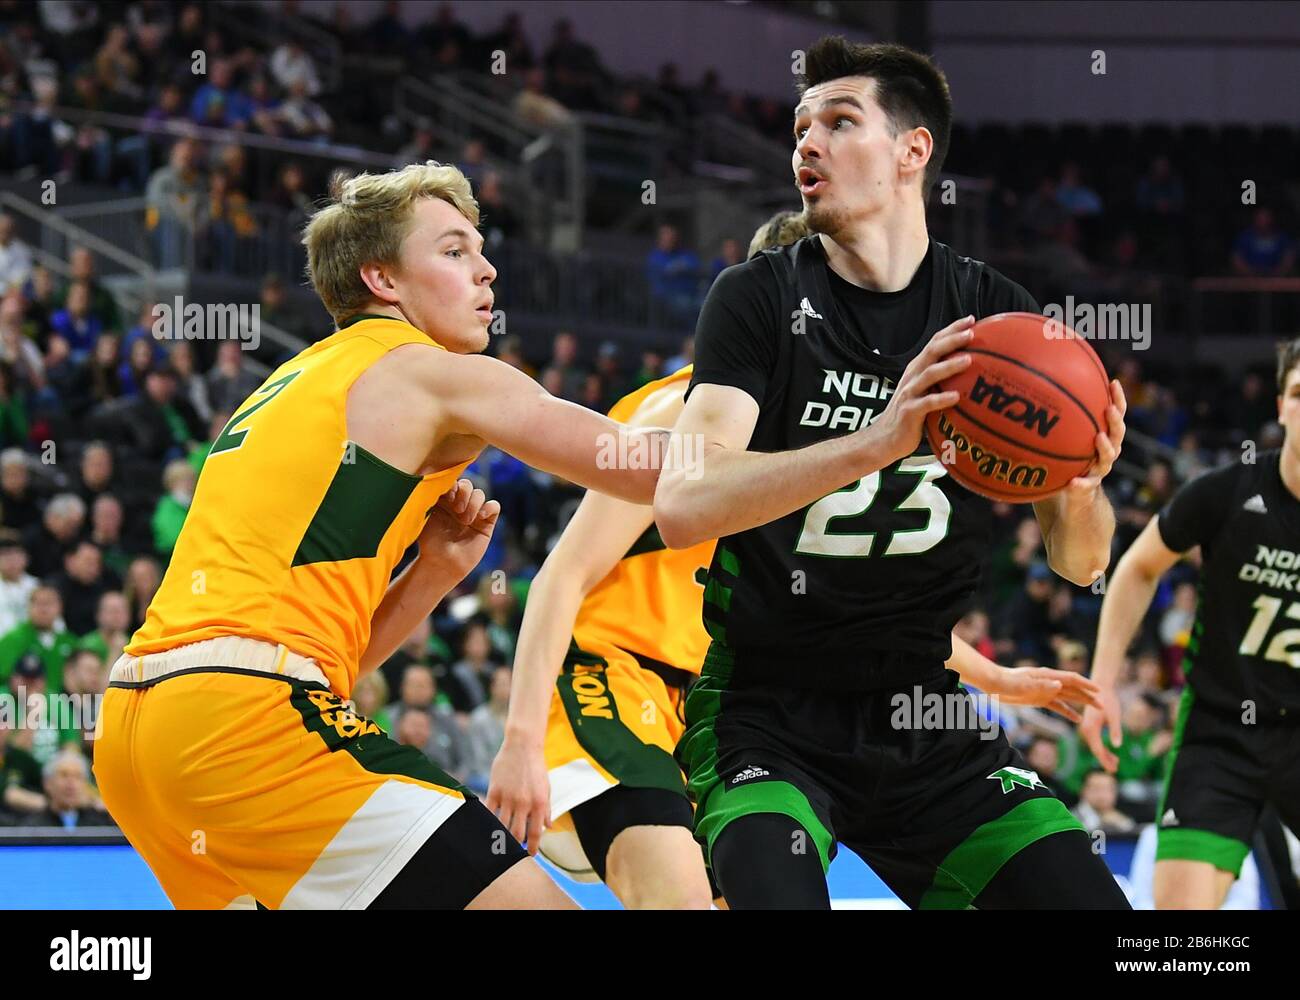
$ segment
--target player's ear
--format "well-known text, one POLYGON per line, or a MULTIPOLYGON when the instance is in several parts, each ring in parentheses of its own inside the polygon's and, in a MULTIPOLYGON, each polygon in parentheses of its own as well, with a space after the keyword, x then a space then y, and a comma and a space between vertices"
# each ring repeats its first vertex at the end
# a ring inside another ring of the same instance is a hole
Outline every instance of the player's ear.
POLYGON ((923 126, 918 126, 906 132, 907 142, 903 152, 901 167, 906 175, 917 174, 923 175, 933 152, 934 141, 931 133, 923 126))
POLYGON ((360 266, 359 273, 361 279, 373 296, 386 304, 396 304, 399 297, 393 279, 393 266, 379 263, 367 263, 360 266))

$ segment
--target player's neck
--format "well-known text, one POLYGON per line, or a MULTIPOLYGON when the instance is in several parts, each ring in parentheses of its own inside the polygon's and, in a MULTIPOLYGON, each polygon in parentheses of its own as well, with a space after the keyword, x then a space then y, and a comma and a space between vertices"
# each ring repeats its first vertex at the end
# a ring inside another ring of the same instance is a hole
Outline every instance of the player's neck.
POLYGON ((1284 485, 1294 498, 1300 499, 1300 458, 1289 442, 1285 442, 1281 451, 1280 468, 1280 474, 1284 485))
POLYGON ((914 211, 905 210, 884 219, 872 219, 857 225, 833 238, 823 234, 821 238, 831 268, 846 281, 870 291, 893 292, 907 288, 928 252, 929 236, 925 221, 924 207, 918 203, 914 211))

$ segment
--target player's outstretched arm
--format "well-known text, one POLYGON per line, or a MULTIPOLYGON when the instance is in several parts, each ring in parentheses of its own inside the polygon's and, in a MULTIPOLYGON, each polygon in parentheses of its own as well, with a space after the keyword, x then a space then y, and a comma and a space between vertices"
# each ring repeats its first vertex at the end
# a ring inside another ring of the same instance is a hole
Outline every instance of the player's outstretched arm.
POLYGON ((1101 486, 1119 454, 1125 431, 1126 402, 1119 381, 1111 381, 1111 403, 1107 409, 1107 431, 1096 435, 1096 459, 1084 476, 1076 477, 1060 492, 1033 505, 1041 530, 1049 564, 1054 572, 1077 585, 1088 586, 1107 569, 1115 524, 1114 512, 1101 486))
POLYGON ((1116 691, 1116 685, 1126 652, 1149 608, 1161 576, 1179 560, 1179 554, 1168 548, 1160 535, 1158 516, 1153 518, 1117 563, 1115 570, 1108 580, 1101 610, 1091 678, 1099 685, 1103 708, 1086 710, 1080 731, 1092 752, 1108 771, 1114 772, 1119 761, 1104 744, 1101 736, 1103 725, 1108 729, 1112 744, 1118 745, 1122 736, 1120 713, 1116 691))
POLYGON ((648 427, 632 429, 590 409, 554 397, 532 378, 499 360, 481 355, 465 356, 436 352, 437 356, 423 358, 416 374, 433 394, 441 415, 440 426, 445 433, 474 436, 498 447, 531 466, 629 502, 649 505, 652 501, 667 438, 667 429, 648 427))
POLYGON ((420 622, 429 616, 440 601, 478 564, 491 538, 500 510, 499 502, 490 500, 467 479, 461 479, 439 499, 419 537, 419 555, 388 588, 372 619, 369 643, 361 658, 358 676, 363 676, 376 668, 392 655, 420 622))
POLYGON ((939 332, 906 369, 881 417, 862 430, 794 450, 771 453, 746 451, 759 417, 759 404, 751 395, 737 387, 704 383, 695 386, 675 427, 667 461, 654 497, 655 517, 666 545, 682 548, 772 522, 912 453, 920 441, 925 415, 956 404, 959 393, 931 391, 937 383, 969 366, 970 355, 952 353, 969 343, 973 317, 966 317, 939 332))
MULTIPOLYGON (((594 492, 587 493, 530 587, 514 660, 514 672, 504 740, 492 767, 486 804, 531 852, 536 853, 540 837, 550 819, 549 780, 544 761, 544 742, 555 685, 583 599, 614 567, 640 535, 653 523, 650 507, 628 503, 594 492)), ((650 395, 635 412, 628 426, 671 424, 680 411, 684 387, 678 383, 650 395)))
POLYGON ((1073 672, 1048 668, 1009 668, 996 664, 954 633, 952 639, 952 654, 945 664, 947 668, 958 673, 964 683, 970 684, 987 694, 995 695, 1007 704, 1041 708, 1054 712, 1075 723, 1083 719, 1077 708, 1086 706, 1101 707, 1096 683, 1073 672))

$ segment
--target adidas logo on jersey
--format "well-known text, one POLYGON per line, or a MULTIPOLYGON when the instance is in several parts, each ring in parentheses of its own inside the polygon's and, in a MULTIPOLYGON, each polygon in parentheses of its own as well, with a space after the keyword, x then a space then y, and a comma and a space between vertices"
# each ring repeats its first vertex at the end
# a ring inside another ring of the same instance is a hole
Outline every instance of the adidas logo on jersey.
POLYGON ((1242 509, 1248 511, 1264 514, 1268 513, 1265 502, 1260 494, 1256 494, 1248 499, 1243 505, 1242 509))
POLYGON ((732 779, 731 784, 737 784, 758 777, 769 776, 770 772, 768 770, 755 766, 749 766, 740 772, 732 779))
POLYGON ((804 297, 800 303, 801 312, 807 317, 820 320, 824 318, 813 309, 808 298, 804 297))
POLYGON ((1160 826, 1165 827, 1179 826, 1179 822, 1174 810, 1171 808, 1166 810, 1161 819, 1160 826))

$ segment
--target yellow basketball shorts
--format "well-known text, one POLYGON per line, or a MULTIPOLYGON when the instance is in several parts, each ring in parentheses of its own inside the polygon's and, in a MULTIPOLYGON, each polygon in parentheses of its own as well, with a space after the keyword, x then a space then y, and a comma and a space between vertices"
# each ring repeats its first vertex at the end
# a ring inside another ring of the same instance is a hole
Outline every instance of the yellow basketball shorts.
POLYGON ((503 827, 495 832, 501 844, 490 844, 496 817, 416 748, 398 745, 321 683, 229 667, 199 667, 152 680, 123 681, 116 667, 102 706, 94 754, 94 770, 104 802, 120 828, 148 864, 176 908, 365 908, 373 904, 462 907, 523 855, 503 827), (431 870, 448 875, 413 903, 394 904, 389 886, 401 884, 401 899, 412 899, 406 884, 419 866, 427 874, 430 851, 442 860, 431 870), (394 883, 409 862, 413 871, 394 883))
POLYGON ((695 678, 688 673, 633 654, 605 640, 581 633, 572 641, 552 698, 544 748, 550 783, 552 825, 541 838, 540 852, 555 866, 577 881, 597 881, 597 874, 578 841, 569 811, 616 786, 662 789, 686 798, 685 779, 672 754, 683 729, 682 708, 687 684, 695 678))

